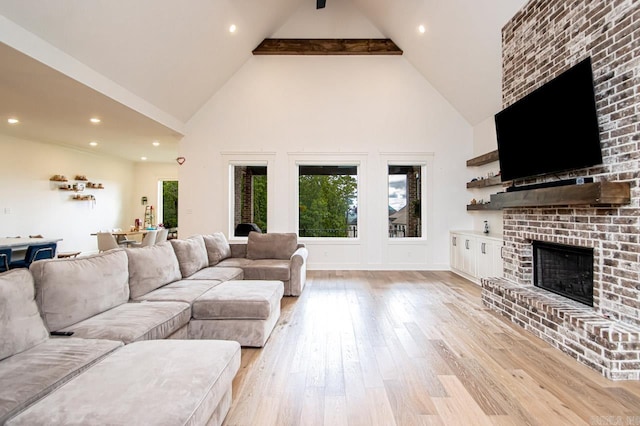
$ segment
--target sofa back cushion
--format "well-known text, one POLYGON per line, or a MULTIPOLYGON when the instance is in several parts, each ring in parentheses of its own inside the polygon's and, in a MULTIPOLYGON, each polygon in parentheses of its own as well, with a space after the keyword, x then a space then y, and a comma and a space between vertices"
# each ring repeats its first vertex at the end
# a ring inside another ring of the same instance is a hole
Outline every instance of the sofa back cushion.
POLYGON ((271 233, 263 234, 255 232, 250 232, 248 237, 247 250, 247 258, 255 260, 260 259, 280 259, 285 260, 290 258, 297 248, 297 235, 294 233, 271 233))
POLYGON ((138 248, 130 248, 124 249, 127 253, 129 261, 129 285, 131 298, 137 298, 169 283, 180 280, 182 277, 177 257, 169 240, 161 243, 146 247, 138 248))
POLYGON ((174 239, 170 240, 179 264, 179 267, 183 278, 187 278, 202 269, 209 266, 209 262, 204 240, 202 235, 198 235, 183 239, 174 239))
POLYGON ((222 232, 216 232, 209 235, 203 235, 204 242, 206 247, 209 264, 209 266, 214 266, 224 259, 231 257, 231 248, 225 236, 222 232))
POLYGON ((28 349, 42 342, 48 338, 48 332, 44 325, 36 304, 33 278, 28 269, 20 268, 0 274, 0 360, 4 359, 28 349))
POLYGON ((38 261, 31 264, 30 269, 34 277, 36 292, 36 298, 46 325, 52 332, 74 324, 127 302, 129 295, 127 257, 123 250, 117 249, 102 253, 73 259, 59 259, 38 261))

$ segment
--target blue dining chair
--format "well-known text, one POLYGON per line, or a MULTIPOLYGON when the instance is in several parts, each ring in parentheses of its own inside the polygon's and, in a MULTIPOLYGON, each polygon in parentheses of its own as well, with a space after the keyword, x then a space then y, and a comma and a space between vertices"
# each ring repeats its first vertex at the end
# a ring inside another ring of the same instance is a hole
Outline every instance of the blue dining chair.
POLYGON ((56 247, 57 249, 57 243, 49 243, 43 244, 29 245, 26 251, 24 259, 17 260, 9 263, 10 269, 19 268, 28 268, 32 262, 39 260, 47 259, 51 259, 55 257, 56 247))
POLYGON ((11 261, 11 257, 12 249, 10 248, 0 248, 0 272, 4 272, 8 270, 9 270, 9 265, 11 261))

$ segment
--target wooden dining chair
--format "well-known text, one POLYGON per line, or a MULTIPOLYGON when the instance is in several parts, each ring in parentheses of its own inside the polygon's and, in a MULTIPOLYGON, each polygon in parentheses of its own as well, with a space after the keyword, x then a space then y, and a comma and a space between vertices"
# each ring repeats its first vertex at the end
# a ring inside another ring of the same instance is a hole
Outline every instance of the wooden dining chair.
POLYGON ((4 272, 8 270, 9 270, 9 265, 11 261, 11 257, 12 249, 10 248, 0 248, 0 272, 4 272))

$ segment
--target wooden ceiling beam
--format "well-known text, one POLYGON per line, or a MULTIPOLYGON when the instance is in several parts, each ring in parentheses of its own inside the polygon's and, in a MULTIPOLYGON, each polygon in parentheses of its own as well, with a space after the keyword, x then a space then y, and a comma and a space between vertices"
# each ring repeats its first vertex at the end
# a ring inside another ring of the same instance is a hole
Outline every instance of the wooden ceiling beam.
POLYGON ((390 39, 265 39, 261 44, 252 51, 253 55, 402 55, 403 51, 390 39))

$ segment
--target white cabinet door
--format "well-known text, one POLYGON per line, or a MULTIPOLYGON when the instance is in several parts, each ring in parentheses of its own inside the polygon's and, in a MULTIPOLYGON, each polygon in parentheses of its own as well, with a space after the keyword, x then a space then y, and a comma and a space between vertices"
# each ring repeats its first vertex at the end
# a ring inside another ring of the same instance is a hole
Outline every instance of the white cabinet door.
POLYGON ((493 248, 492 242, 485 239, 479 239, 478 246, 479 246, 478 253, 478 261, 477 276, 478 278, 489 277, 493 272, 494 253, 493 248))
POLYGON ((477 266, 476 253, 477 249, 476 244, 477 241, 475 237, 473 237, 466 235, 462 235, 461 239, 463 243, 461 248, 463 260, 462 261, 462 271, 474 277, 476 276, 476 264, 477 266))
POLYGON ((504 245, 502 241, 493 241, 492 248, 493 246, 493 255, 492 270, 491 277, 503 277, 503 265, 502 250, 504 245))
POLYGON ((502 242, 491 239, 478 238, 478 270, 477 278, 492 277, 502 277, 503 275, 502 252, 501 254, 502 246, 502 242))
POLYGON ((460 235, 455 233, 451 233, 450 238, 450 262, 451 268, 461 270, 462 268, 461 262, 462 254, 460 250, 461 239, 460 235))

